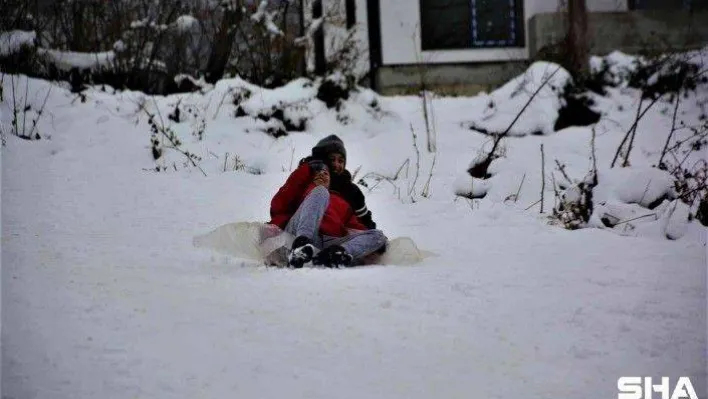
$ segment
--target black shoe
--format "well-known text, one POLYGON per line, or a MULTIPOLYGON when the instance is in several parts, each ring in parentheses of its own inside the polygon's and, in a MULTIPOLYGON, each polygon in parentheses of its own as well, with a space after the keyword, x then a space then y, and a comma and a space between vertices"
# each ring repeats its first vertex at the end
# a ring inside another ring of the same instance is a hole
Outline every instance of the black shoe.
POLYGON ((343 267, 348 267, 352 265, 353 259, 352 255, 347 252, 346 249, 338 245, 334 245, 321 250, 312 260, 314 265, 323 266, 332 268, 343 267))
POLYGON ((302 268, 304 264, 312 260, 315 248, 312 244, 312 240, 305 236, 298 236, 293 242, 288 258, 288 266, 294 268, 302 268))

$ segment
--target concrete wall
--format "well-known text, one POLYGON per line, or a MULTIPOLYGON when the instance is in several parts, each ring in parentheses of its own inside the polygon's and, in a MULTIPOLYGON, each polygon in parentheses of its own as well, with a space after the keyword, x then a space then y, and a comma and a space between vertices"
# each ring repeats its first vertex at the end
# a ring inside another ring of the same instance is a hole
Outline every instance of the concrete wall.
MULTIPOLYGON (((589 33, 591 44, 591 53, 601 55, 617 50, 632 53, 636 53, 648 50, 655 51, 698 48, 708 45, 708 12, 702 11, 691 14, 680 10, 644 10, 625 12, 598 12, 589 14, 589 33)), ((546 46, 559 42, 564 36, 565 25, 562 16, 557 13, 547 13, 533 16, 529 23, 529 57, 534 59, 540 50, 546 46)))
POLYGON ((506 61, 465 64, 429 64, 385 66, 379 68, 376 75, 376 84, 379 92, 386 94, 414 94, 421 90, 423 86, 427 89, 446 94, 463 95, 475 94, 481 91, 488 91, 522 73, 527 67, 528 63, 524 61, 506 61))
MULTIPOLYGON (((534 15, 544 13, 551 13, 561 11, 566 9, 567 0, 527 0, 527 4, 532 12, 528 14, 530 19, 534 15)), ((590 12, 601 12, 624 11, 628 10, 628 0, 590 0, 586 2, 587 7, 590 12)))

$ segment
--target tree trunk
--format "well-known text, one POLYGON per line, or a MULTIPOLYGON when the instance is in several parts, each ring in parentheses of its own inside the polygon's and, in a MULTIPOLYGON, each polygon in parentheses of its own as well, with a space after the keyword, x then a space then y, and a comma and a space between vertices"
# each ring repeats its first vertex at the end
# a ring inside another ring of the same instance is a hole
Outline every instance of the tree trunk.
MULTIPOLYGON (((326 63, 325 44, 324 29, 324 24, 323 22, 314 34, 315 71, 315 74, 320 76, 325 74, 327 66, 326 63)), ((323 4, 322 0, 314 0, 312 7, 313 19, 324 18, 323 4)))
POLYGON ((240 4, 232 9, 225 8, 220 27, 216 33, 206 69, 205 80, 209 83, 214 83, 223 77, 231 52, 236 33, 235 25, 238 23, 241 16, 241 6, 240 4))
POLYGON ((72 11, 72 30, 71 45, 70 49, 74 51, 81 52, 86 51, 85 44, 87 40, 84 30, 86 22, 85 19, 85 3, 79 1, 71 3, 72 11))
POLYGON ((571 73, 576 79, 587 76, 589 69, 589 54, 588 31, 588 16, 586 4, 586 0, 568 0, 568 28, 566 40, 566 48, 568 68, 571 73))

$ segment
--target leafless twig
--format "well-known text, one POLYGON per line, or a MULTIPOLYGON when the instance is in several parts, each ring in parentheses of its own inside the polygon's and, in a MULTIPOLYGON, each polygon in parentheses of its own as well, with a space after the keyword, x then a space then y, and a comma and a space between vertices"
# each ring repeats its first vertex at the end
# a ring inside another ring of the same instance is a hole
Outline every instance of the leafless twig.
MULTIPOLYGON (((620 155, 622 149, 627 141, 634 133, 640 121, 643 117, 661 97, 660 95, 655 97, 643 111, 641 111, 641 107, 643 102, 641 98, 637 111, 637 115, 633 123, 626 133, 622 141, 618 147, 610 167, 614 167, 616 162, 620 155)), ((623 163, 623 166, 627 166, 628 159, 631 148, 626 153, 623 163)))
POLYGON ((543 213, 544 207, 544 202, 545 180, 545 159, 544 148, 543 144, 540 145, 541 159, 541 174, 542 172, 541 179, 541 198, 540 213, 543 213))

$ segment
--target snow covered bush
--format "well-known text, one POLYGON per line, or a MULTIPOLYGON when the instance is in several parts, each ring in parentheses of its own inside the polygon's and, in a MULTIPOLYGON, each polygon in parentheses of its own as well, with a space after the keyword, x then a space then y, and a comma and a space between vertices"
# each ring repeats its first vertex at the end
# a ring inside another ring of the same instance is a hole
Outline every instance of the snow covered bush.
POLYGON ((695 51, 659 54, 653 57, 635 56, 615 51, 604 57, 595 56, 591 58, 591 74, 588 87, 599 93, 604 94, 604 87, 629 87, 641 89, 645 97, 650 98, 670 93, 678 93, 682 91, 695 91, 699 85, 708 83, 708 77, 701 68, 704 63, 705 49, 695 51))
POLYGON ((572 230, 585 227, 590 218, 593 211, 593 189, 597 183, 594 175, 588 175, 585 179, 568 186, 562 183, 557 186, 562 191, 558 193, 558 202, 552 212, 552 218, 558 221, 567 229, 572 230))
POLYGON ((605 87, 628 87, 632 78, 637 72, 639 68, 646 64, 644 58, 628 54, 618 51, 614 51, 603 57, 593 55, 590 59, 590 75, 585 82, 588 89, 600 94, 605 94, 605 87))
POLYGON ((679 142, 667 149, 668 156, 658 164, 658 168, 670 172, 674 179, 674 188, 679 198, 695 212, 695 216, 703 225, 708 226, 708 179, 708 162, 704 156, 708 143, 708 121, 704 121, 701 126, 689 128, 694 134, 685 142, 679 142))
POLYGON ((626 234, 678 239, 687 231, 695 231, 694 218, 705 223, 708 212, 708 165, 703 154, 708 143, 708 84, 704 83, 705 53, 700 51, 656 57, 653 64, 644 58, 615 52, 605 57, 593 57, 591 67, 598 91, 586 81, 579 84, 570 79, 548 73, 549 63, 533 64, 524 76, 517 77, 489 95, 484 94, 474 100, 474 118, 465 118, 462 125, 488 136, 488 141, 478 146, 480 152, 468 166, 466 176, 458 177, 452 187, 457 196, 502 202, 511 207, 519 206, 526 210, 549 205, 551 223, 570 229, 599 228, 626 234), (540 166, 534 142, 543 141, 552 158, 562 158, 567 167, 556 160, 559 169, 548 176, 540 166), (592 136, 589 152, 586 144, 571 149, 566 146, 587 134, 592 136), (511 149, 504 155, 501 146, 511 149))
POLYGON ((238 75, 252 82, 265 87, 272 88, 281 86, 292 80, 304 75, 304 49, 299 46, 296 41, 300 32, 298 25, 301 21, 296 16, 299 12, 298 6, 293 2, 273 2, 263 0, 249 4, 244 4, 243 9, 247 11, 233 27, 234 31, 234 42, 226 67, 226 73, 233 76, 238 75))
POLYGON ((691 53, 675 55, 673 54, 666 55, 641 65, 630 78, 629 83, 631 87, 641 88, 646 98, 652 98, 669 93, 677 93, 688 91, 694 91, 699 84, 704 84, 708 82, 708 78, 701 69, 702 61, 695 58, 691 53))
POLYGON ((10 134, 26 140, 38 140, 42 138, 42 125, 44 125, 47 102, 54 87, 51 83, 45 83, 39 88, 30 87, 27 77, 0 73, 0 132, 4 144, 6 139, 5 134, 10 134))
POLYGON ((561 65, 545 62, 534 62, 524 74, 518 76, 487 96, 487 108, 480 110, 470 110, 479 115, 474 115, 468 123, 470 129, 493 135, 507 134, 511 136, 522 136, 532 134, 551 134, 563 102, 561 94, 565 88, 572 80, 570 75, 561 65))
POLYGON ((472 110, 473 116, 466 124, 470 129, 491 135, 523 136, 528 135, 549 135, 570 126, 586 126, 597 122, 599 114, 592 110, 593 103, 583 92, 576 88, 568 71, 558 64, 538 61, 531 65, 524 74, 518 76, 487 96, 487 108, 472 110))
MULTIPOLYGON (((598 173, 596 147, 596 132, 593 126, 590 146, 592 167, 581 179, 575 179, 568 174, 565 165, 556 160, 556 166, 561 178, 555 179, 555 172, 551 172, 554 194, 554 205, 550 218, 552 223, 558 223, 570 230, 586 227, 594 210, 594 191, 598 184, 598 173)), ((545 184, 545 172, 542 168, 542 178, 545 184)), ((544 198, 542 194, 541 203, 542 211, 544 198)), ((543 157, 543 147, 541 147, 543 157)))
POLYGON ((468 168, 468 173, 474 178, 488 178, 488 168, 493 161, 501 156, 497 151, 500 147, 501 140, 508 136, 548 135, 571 126, 585 126, 596 123, 601 115, 590 108, 593 104, 591 99, 577 89, 569 73, 561 65, 545 62, 534 62, 525 73, 515 78, 487 96, 486 106, 472 111, 475 115, 471 121, 462 122, 464 126, 493 137, 493 144, 490 151, 478 155, 468 168))
POLYGON ((0 57, 7 57, 21 52, 30 50, 35 48, 36 42, 36 32, 32 31, 12 30, 13 31, 0 32, 0 57))
MULTIPOLYGON (((160 164, 158 161, 162 158, 164 152, 168 149, 182 154, 184 157, 183 167, 193 166, 201 170, 198 163, 203 158, 187 150, 183 149, 181 140, 175 131, 162 119, 161 115, 151 114, 148 110, 144 110, 148 117, 147 121, 150 128, 151 135, 150 139, 152 155, 156 163, 155 170, 159 172, 167 169, 168 165, 164 163, 160 164)), ((177 169, 176 164, 173 163, 173 169, 177 169)))
POLYGON ((6 73, 21 73, 37 66, 36 54, 37 36, 35 31, 13 30, 4 32, 0 31, 0 70, 6 73))
POLYGON ((345 125, 360 117, 362 112, 380 119, 386 114, 381 110, 379 98, 373 91, 356 86, 342 74, 334 74, 327 77, 314 80, 302 78, 293 81, 284 86, 273 89, 259 87, 241 80, 235 80, 236 85, 229 89, 229 94, 235 107, 234 116, 238 118, 253 118, 257 120, 257 129, 277 138, 284 136, 291 132, 301 132, 309 129, 312 120, 322 113, 332 113, 337 123, 345 125))
POLYGON ((591 227, 616 231, 622 234, 638 234, 677 239, 682 236, 693 217, 691 209, 678 195, 674 187, 675 181, 670 174, 651 167, 630 167, 614 169, 603 168, 596 173, 590 172, 578 181, 568 176, 562 167, 558 168, 564 178, 556 182, 554 178, 555 204, 550 219, 552 224, 557 224, 571 230, 591 227))
MULTIPOLYGON (((616 151, 611 165, 631 166, 630 158, 635 145, 637 134, 652 108, 664 107, 660 111, 670 122, 662 132, 667 138, 661 140, 664 144, 658 155, 658 162, 651 163, 660 174, 664 174, 662 186, 670 186, 674 193, 670 198, 676 198, 688 207, 691 217, 696 217, 704 224, 708 224, 703 210, 706 206, 708 175, 705 157, 700 155, 708 142, 708 126, 705 107, 708 102, 708 78, 705 74, 705 57, 708 47, 701 50, 679 53, 659 54, 653 57, 645 57, 628 55, 616 51, 605 57, 593 57, 591 64, 595 82, 604 89, 597 91, 609 97, 609 88, 634 89, 638 91, 640 98, 633 122, 616 151), (687 114, 684 102, 695 102, 695 107, 688 106, 700 112, 687 114)), ((655 204, 642 204, 652 209, 664 199, 659 198, 655 204)), ((653 186, 647 182, 647 187, 653 186)))
POLYGON ((131 89, 153 94, 167 94, 202 89, 201 81, 213 84, 221 78, 238 76, 266 88, 280 87, 300 77, 339 72, 355 82, 362 77, 361 66, 368 63, 355 30, 349 30, 346 35, 336 35, 336 42, 327 53, 326 73, 308 67, 307 53, 313 54, 312 39, 325 22, 331 23, 329 14, 315 21, 308 27, 303 26, 301 3, 290 1, 260 0, 214 0, 193 2, 128 0, 109 2, 101 0, 58 0, 51 3, 21 8, 16 15, 34 14, 31 23, 0 25, 13 30, 0 34, 0 60, 0 67, 6 70, 54 80, 70 81, 77 92, 92 84, 108 84, 118 89, 131 89), (39 56, 37 60, 30 58, 20 63, 3 55, 9 52, 17 53, 19 47, 27 48, 29 53, 39 56), (38 31, 22 31, 22 26, 36 27, 38 31))
MULTIPOLYGON (((73 80, 76 87, 86 84, 108 83, 119 89, 128 88, 150 93, 172 93, 182 89, 172 78, 184 74, 196 77, 205 76, 211 84, 225 75, 240 75, 261 85, 275 87, 304 74, 303 51, 295 42, 299 29, 298 10, 294 2, 252 1, 197 1, 193 2, 126 0, 111 2, 100 0, 60 0, 17 11, 18 15, 31 12, 35 18, 30 26, 42 27, 37 34, 37 48, 41 49, 42 63, 24 65, 19 72, 50 79, 73 80)), ((6 69, 18 63, 3 62, 3 51, 16 47, 18 35, 14 35, 10 45, 0 45, 0 64, 6 69)), ((12 29, 15 22, 2 26, 12 29)))
POLYGON ((600 183, 595 190, 596 205, 589 225, 593 227, 610 228, 622 234, 639 234, 656 236, 674 240, 682 237, 692 219, 692 210, 679 196, 674 186, 675 182, 673 178, 669 173, 653 168, 634 168, 613 169, 602 171, 600 183))
POLYGON ((367 47, 363 45, 359 36, 359 30, 355 27, 348 29, 342 27, 332 26, 328 26, 327 33, 332 36, 328 46, 327 57, 326 73, 330 75, 339 73, 347 77, 350 81, 356 82, 365 76, 369 71, 367 47))

